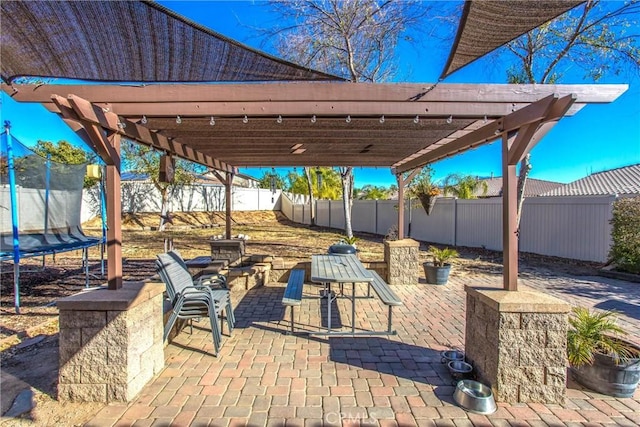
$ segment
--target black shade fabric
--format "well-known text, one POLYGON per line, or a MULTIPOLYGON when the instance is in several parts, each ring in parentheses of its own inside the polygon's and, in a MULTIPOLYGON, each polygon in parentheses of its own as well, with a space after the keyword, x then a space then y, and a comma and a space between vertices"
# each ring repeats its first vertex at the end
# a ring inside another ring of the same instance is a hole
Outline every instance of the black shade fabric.
POLYGON ((1 1, 1 76, 4 81, 10 82, 17 77, 57 77, 74 79, 129 82, 191 82, 329 80, 341 80, 340 78, 302 67, 259 52, 192 22, 153 2, 141 1, 67 1, 1 1))
POLYGON ((459 69, 527 32, 547 22, 585 1, 567 0, 517 0, 479 1, 466 1, 464 8, 457 35, 449 57, 441 77, 444 78, 459 69))

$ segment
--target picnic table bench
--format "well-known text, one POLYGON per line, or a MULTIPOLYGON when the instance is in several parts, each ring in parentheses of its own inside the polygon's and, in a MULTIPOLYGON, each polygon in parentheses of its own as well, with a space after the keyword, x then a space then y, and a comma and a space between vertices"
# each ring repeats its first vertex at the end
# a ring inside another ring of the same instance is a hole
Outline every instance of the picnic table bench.
POLYGON ((282 300, 282 304, 291 308, 290 312, 291 318, 291 332, 293 335, 294 329, 294 307, 301 305, 305 271, 302 269, 291 269, 286 288, 282 300))
POLYGON ((396 331, 392 331, 392 307, 403 305, 403 303, 390 287, 379 275, 376 271, 368 270, 373 277, 373 281, 369 282, 369 286, 374 289, 375 292, 383 303, 388 306, 388 327, 387 332, 390 334, 396 334, 396 331))

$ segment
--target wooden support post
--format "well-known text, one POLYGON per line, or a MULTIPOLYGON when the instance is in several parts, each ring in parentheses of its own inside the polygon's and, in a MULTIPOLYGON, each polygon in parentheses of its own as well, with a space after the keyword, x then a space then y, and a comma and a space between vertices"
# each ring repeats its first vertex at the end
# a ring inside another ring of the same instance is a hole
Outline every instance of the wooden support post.
POLYGON ((513 291, 517 291, 518 265, 518 248, 517 225, 517 185, 516 164, 509 164, 509 150, 514 140, 515 136, 510 136, 505 132, 502 137, 502 169, 503 191, 503 264, 504 268, 503 275, 503 286, 505 290, 513 291))
POLYGON ((397 173, 396 177, 398 185, 398 240, 404 239, 404 190, 414 178, 422 169, 422 167, 418 167, 408 174, 407 178, 403 178, 402 173, 397 173))
POLYGON ((232 186, 233 174, 229 172, 226 172, 225 189, 225 203, 226 213, 225 217, 226 221, 226 239, 231 239, 232 233, 231 227, 232 197, 232 186))
POLYGON ((402 174, 397 174, 398 192, 398 240, 404 239, 404 182, 402 174))
POLYGON ((109 290, 114 290, 122 288, 123 283, 122 278, 122 240, 121 217, 121 201, 120 148, 120 135, 115 132, 108 136, 108 141, 118 155, 115 159, 112 158, 114 164, 108 164, 106 167, 106 195, 107 217, 107 256, 108 268, 107 273, 109 290))

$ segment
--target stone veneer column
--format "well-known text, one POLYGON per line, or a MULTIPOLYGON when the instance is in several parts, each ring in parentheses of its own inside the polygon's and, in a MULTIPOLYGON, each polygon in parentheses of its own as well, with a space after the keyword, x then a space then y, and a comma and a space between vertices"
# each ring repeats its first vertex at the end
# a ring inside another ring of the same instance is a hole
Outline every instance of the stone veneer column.
POLYGON ((387 264, 388 270, 387 282, 392 285, 409 285, 418 283, 419 271, 419 243, 412 239, 401 239, 403 240, 387 241, 384 242, 384 259, 387 264))
POLYGON ((526 288, 518 291, 507 291, 496 288, 477 288, 466 286, 467 298, 465 348, 467 359, 474 367, 480 381, 491 386, 497 401, 512 403, 519 402, 564 403, 566 389, 566 338, 570 305, 558 299, 526 288))
POLYGON ((58 300, 60 333, 59 344, 59 374, 58 397, 61 401, 114 402, 127 402, 132 400, 150 380, 154 378, 164 367, 163 334, 163 301, 164 283, 124 283, 123 288, 116 290, 99 289, 58 300))

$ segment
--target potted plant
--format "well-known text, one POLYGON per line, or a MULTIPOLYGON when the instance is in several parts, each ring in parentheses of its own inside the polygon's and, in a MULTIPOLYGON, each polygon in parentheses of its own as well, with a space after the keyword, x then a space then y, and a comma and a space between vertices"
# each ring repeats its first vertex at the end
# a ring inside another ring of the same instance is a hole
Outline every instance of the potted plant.
POLYGON ((572 377, 579 383, 597 392, 616 397, 632 397, 637 387, 640 377, 640 348, 624 339, 625 331, 616 324, 616 313, 612 311, 591 311, 582 307, 575 307, 569 319, 569 328, 567 336, 567 353, 572 377))
POLYGON ((442 249, 440 249, 434 246, 430 246, 428 252, 429 255, 433 258, 433 262, 427 262, 423 263, 423 266, 425 273, 427 283, 440 285, 444 285, 447 283, 451 267, 451 265, 448 261, 458 256, 458 252, 454 249, 446 247, 442 249))
POLYGON ((414 179, 409 188, 409 197, 413 196, 417 197, 420 201, 428 216, 432 212, 436 199, 441 193, 440 188, 432 181, 433 172, 431 168, 426 165, 419 174, 414 179))

